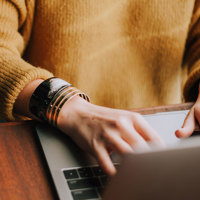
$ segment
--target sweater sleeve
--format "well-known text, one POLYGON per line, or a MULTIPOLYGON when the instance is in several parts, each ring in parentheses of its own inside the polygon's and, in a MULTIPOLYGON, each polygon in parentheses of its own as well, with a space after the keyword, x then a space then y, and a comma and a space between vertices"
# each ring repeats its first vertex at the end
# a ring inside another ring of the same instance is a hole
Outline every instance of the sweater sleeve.
POLYGON ((183 94, 186 101, 195 101, 198 95, 198 91, 200 76, 200 1, 198 0, 197 0, 194 9, 193 14, 190 25, 189 30, 186 46, 185 56, 184 61, 184 65, 186 65, 188 70, 188 77, 184 86, 183 94))
POLYGON ((26 31, 22 31, 23 25, 27 23, 26 19, 27 15, 27 8, 25 0, 0 0, 0 118, 10 121, 21 119, 21 117, 14 114, 13 111, 14 104, 19 94, 27 84, 36 79, 46 79, 53 76, 51 73, 39 67, 32 66, 32 65, 24 61, 21 57, 26 45, 27 35, 25 36, 21 33, 26 31))

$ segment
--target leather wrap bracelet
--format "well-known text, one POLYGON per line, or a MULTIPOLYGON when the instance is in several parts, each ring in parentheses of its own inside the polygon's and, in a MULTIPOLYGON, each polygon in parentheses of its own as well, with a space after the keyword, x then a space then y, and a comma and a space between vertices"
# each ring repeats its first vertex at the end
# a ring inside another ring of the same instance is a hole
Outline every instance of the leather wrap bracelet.
POLYGON ((29 107, 29 109, 31 113, 42 121, 45 121, 49 123, 54 126, 57 126, 57 121, 59 113, 61 109, 65 102, 66 102, 74 96, 78 95, 88 101, 89 101, 89 97, 85 94, 71 85, 71 84, 59 78, 54 77, 44 81, 37 87, 32 96, 30 100, 29 107))

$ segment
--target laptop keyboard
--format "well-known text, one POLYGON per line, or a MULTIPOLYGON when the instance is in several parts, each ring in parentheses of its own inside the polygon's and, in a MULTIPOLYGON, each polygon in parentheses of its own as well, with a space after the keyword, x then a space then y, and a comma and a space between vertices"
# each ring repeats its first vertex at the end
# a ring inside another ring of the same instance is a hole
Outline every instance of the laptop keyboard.
MULTIPOLYGON (((105 174, 99 166, 92 166, 90 167, 80 167, 76 168, 64 169, 62 170, 67 183, 69 189, 70 189, 73 200, 92 200, 90 199, 100 200, 102 196, 102 193, 105 187, 109 180, 108 176, 105 174)), ((117 169, 118 165, 119 164, 114 164, 117 169)))

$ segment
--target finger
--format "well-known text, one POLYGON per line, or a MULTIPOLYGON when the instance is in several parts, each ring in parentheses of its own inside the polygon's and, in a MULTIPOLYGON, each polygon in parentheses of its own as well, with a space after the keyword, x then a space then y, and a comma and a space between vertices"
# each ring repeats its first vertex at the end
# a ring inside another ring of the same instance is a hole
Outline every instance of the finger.
POLYGON ((147 147, 148 146, 144 139, 144 138, 141 137, 134 128, 131 120, 128 120, 124 118, 122 118, 121 120, 120 118, 118 125, 119 125, 119 129, 121 137, 132 147, 137 146, 135 145, 139 145, 143 146, 143 145, 147 147))
POLYGON ((117 131, 110 129, 112 130, 109 130, 104 139, 105 139, 105 141, 108 145, 110 147, 115 151, 120 154, 131 153, 133 152, 133 150, 129 144, 121 138, 119 134, 115 132, 117 132, 117 131))
POLYGON ((198 125, 200 124, 200 102, 197 102, 194 106, 194 116, 198 123, 198 124, 196 124, 195 128, 199 126, 198 125))
POLYGON ((138 115, 137 118, 132 119, 134 120, 133 122, 135 129, 146 141, 150 142, 163 146, 164 144, 164 142, 157 132, 153 129, 145 119, 140 115, 138 115))
POLYGON ((149 149, 149 147, 147 143, 141 135, 133 128, 132 132, 133 138, 134 136, 134 141, 131 146, 132 146, 133 150, 144 149, 149 149))
POLYGON ((196 102, 193 107, 194 107, 194 113, 195 119, 196 119, 198 123, 195 124, 195 128, 196 130, 200 128, 199 126, 200 124, 200 83, 199 85, 199 92, 198 97, 196 101, 196 102))
POLYGON ((103 144, 99 144, 95 150, 95 153, 98 160, 99 164, 104 171, 109 175, 112 176, 116 174, 116 170, 109 155, 108 151, 107 151, 105 146, 103 144))
POLYGON ((195 121, 194 110, 194 106, 189 112, 185 119, 183 124, 182 127, 183 128, 181 128, 177 130, 176 130, 175 134, 178 138, 187 137, 191 135, 195 129, 195 121))

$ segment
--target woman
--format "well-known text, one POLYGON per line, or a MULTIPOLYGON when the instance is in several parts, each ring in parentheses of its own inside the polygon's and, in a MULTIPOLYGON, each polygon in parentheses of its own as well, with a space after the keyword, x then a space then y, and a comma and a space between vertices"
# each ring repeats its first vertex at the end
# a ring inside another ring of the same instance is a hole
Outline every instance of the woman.
POLYGON ((67 134, 82 148, 93 154, 107 173, 112 175, 116 172, 109 156, 110 151, 116 151, 120 153, 128 153, 138 145, 145 145, 151 141, 162 145, 162 141, 158 135, 139 114, 123 110, 130 108, 178 103, 182 102, 182 84, 184 84, 184 94, 185 100, 196 100, 195 104, 191 110, 182 128, 176 131, 177 137, 188 137, 193 131, 196 123, 200 122, 200 98, 197 99, 200 70, 199 63, 199 1, 189 0, 180 1, 176 0, 161 1, 157 0, 121 0, 117 1, 111 0, 65 1, 57 0, 53 1, 17 0, 0 0, 0 100, 1 118, 8 120, 26 119, 27 117, 49 122, 67 134), (92 103, 87 102, 87 94, 90 98, 92 103), (61 78, 48 79, 54 76, 61 78), (80 90, 72 88, 71 84, 80 90), (185 49, 186 39, 188 44, 185 49))

